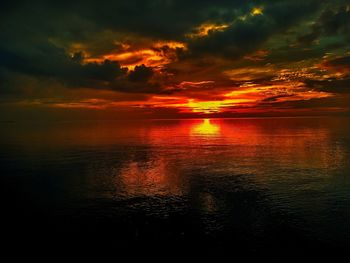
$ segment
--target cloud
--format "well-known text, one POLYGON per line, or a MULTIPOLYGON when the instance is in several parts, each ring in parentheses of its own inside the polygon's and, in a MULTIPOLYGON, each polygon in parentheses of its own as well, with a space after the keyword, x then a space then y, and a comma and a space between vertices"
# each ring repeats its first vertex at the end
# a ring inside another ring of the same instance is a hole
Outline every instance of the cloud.
POLYGON ((152 77, 154 73, 152 69, 142 64, 143 65, 137 66, 136 66, 134 70, 130 72, 128 78, 130 81, 137 82, 146 82, 152 77))
POLYGON ((320 8, 321 4, 317 1, 309 0, 311 1, 285 1, 271 2, 267 1, 264 9, 253 8, 248 14, 239 16, 231 20, 229 24, 219 30, 214 30, 210 31, 203 37, 190 39, 189 44, 189 48, 191 55, 198 56, 205 54, 218 55, 235 59, 240 58, 247 54, 255 52, 268 40, 276 34, 282 34, 288 30, 291 26, 308 16, 316 12, 320 8))
MULTIPOLYGON (((9 71, 20 74, 23 74, 43 79, 52 79, 57 81, 69 88, 81 88, 104 89, 108 89, 126 92, 146 92, 159 92, 159 88, 156 83, 151 84, 146 82, 153 76, 153 70, 143 65, 137 67, 132 71, 128 71, 128 69, 121 67, 117 61, 105 60, 99 62, 94 62, 84 63, 84 57, 83 53, 76 53, 70 57, 65 51, 50 44, 41 44, 41 46, 32 47, 27 50, 18 52, 0 49, 0 57, 2 72, 9 71)), ((7 77, 2 73, 2 79, 7 77)))
MULTIPOLYGON (((200 103, 206 100, 218 104, 227 99, 226 94, 236 93, 234 100, 256 100, 272 107, 277 106, 281 101, 303 99, 309 94, 317 96, 322 92, 347 95, 349 82, 349 47, 350 7, 346 1, 288 0, 254 0, 250 1, 232 0, 191 0, 177 0, 81 1, 68 1, 22 0, 18 1, 4 1, 0 14, 0 85, 6 101, 30 99, 34 101, 56 101, 55 105, 86 105, 92 102, 99 105, 110 101, 110 95, 115 100, 131 101, 142 94, 145 106, 150 97, 158 95, 181 98, 186 105, 188 99, 200 103), (73 92, 69 102, 58 100, 73 92), (254 86, 248 95, 242 91, 254 86), (304 96, 292 95, 300 92, 302 86, 304 96)), ((230 104, 225 102, 225 108, 230 109, 230 104)))
POLYGON ((321 67, 327 70, 332 72, 336 72, 342 74, 350 74, 350 56, 342 56, 344 57, 339 57, 322 62, 321 67))
POLYGON ((305 81, 309 88, 311 89, 337 94, 341 94, 350 93, 350 79, 348 78, 346 79, 340 79, 316 80, 307 80, 305 81))
POLYGON ((301 34, 298 38, 299 43, 306 45, 310 45, 315 43, 317 41, 321 40, 321 38, 325 39, 333 37, 335 41, 339 44, 346 45, 347 43, 343 41, 349 41, 350 25, 350 9, 348 1, 335 1, 327 6, 326 6, 312 24, 310 32, 301 34))

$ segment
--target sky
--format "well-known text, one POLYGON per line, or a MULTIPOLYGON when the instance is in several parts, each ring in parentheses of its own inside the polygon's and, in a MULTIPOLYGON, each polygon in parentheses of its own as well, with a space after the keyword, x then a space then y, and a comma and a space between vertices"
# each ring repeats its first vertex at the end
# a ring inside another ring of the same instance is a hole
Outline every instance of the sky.
POLYGON ((283 116, 350 115, 350 2, 342 0, 214 0, 134 0, 120 1, 89 0, 83 1, 1 0, 0 20, 0 120, 35 119, 94 119, 193 118, 283 116))

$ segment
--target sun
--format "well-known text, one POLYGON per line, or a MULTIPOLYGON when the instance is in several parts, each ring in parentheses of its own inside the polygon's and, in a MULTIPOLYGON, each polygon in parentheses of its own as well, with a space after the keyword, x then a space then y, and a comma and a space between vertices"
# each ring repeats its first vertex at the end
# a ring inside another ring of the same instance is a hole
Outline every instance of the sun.
POLYGON ((188 102, 188 107, 191 108, 192 112, 199 113, 203 113, 207 114, 219 112, 222 107, 222 102, 220 101, 202 101, 198 102, 192 99, 191 98, 188 102))

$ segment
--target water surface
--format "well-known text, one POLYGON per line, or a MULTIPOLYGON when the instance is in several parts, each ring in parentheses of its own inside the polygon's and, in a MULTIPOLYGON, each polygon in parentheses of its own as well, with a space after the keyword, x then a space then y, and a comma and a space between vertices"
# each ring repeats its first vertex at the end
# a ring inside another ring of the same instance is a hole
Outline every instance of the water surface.
POLYGON ((34 241, 37 234, 43 234, 51 240, 66 238, 66 242, 86 242, 93 246, 108 246, 112 249, 149 246, 155 244, 181 248, 198 247, 214 252, 221 251, 245 251, 259 253, 278 251, 301 253, 325 248, 331 250, 346 250, 350 243, 350 125, 348 118, 268 118, 256 119, 169 120, 26 123, 1 123, 0 158, 3 217, 7 223, 3 228, 9 232, 9 239, 16 234, 15 243, 19 240, 34 241))

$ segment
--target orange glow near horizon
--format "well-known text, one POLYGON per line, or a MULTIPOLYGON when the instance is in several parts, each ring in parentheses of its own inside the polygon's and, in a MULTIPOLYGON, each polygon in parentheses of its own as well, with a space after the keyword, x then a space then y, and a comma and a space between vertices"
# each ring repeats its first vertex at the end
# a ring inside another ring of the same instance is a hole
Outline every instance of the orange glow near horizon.
MULTIPOLYGON (((325 80, 327 76, 340 78, 343 76, 329 73, 321 78, 316 68, 327 70, 327 64, 292 66, 285 68, 278 68, 274 65, 256 65, 219 69, 209 67, 203 71, 197 70, 196 66, 191 64, 178 65, 177 51, 188 49, 186 43, 171 41, 147 41, 147 45, 134 47, 128 44, 121 43, 122 48, 117 52, 94 57, 85 52, 83 45, 76 44, 71 47, 71 51, 82 51, 86 55, 82 63, 102 63, 106 60, 118 61, 123 68, 133 71, 137 65, 144 65, 151 68, 154 74, 148 83, 131 83, 129 92, 126 88, 115 95, 114 87, 105 86, 110 93, 103 94, 102 90, 94 89, 77 99, 78 95, 72 93, 71 98, 52 100, 45 104, 45 100, 27 101, 21 103, 39 106, 44 104, 48 107, 74 109, 104 110, 109 109, 114 110, 119 108, 130 112, 134 111, 148 117, 155 112, 169 114, 177 118, 187 114, 196 117, 216 116, 229 113, 259 114, 265 111, 274 112, 292 112, 292 108, 278 106, 285 103, 325 98, 335 96, 335 94, 308 87, 304 80, 308 79, 317 80, 325 80), (212 70, 214 74, 206 74, 212 70), (259 79, 268 79, 263 81, 259 79)), ((205 37, 216 31, 223 31, 230 26, 226 24, 218 24, 204 23, 197 27, 188 37, 200 38, 205 37)), ((244 57, 244 61, 263 61, 271 51, 262 49, 244 57)), ((263 7, 256 7, 251 10, 251 16, 263 15, 263 7)), ((121 78, 123 86, 129 84, 127 74, 121 78)), ((294 109, 295 112, 300 112, 300 109, 294 109)))
POLYGON ((222 107, 222 102, 220 101, 212 101, 196 102, 192 99, 190 99, 188 103, 188 107, 194 112, 201 113, 208 113, 206 114, 212 113, 219 112, 221 107, 222 107))
POLYGON ((238 99, 228 99, 216 101, 196 101, 192 99, 189 100, 187 105, 192 112, 197 113, 201 113, 208 114, 221 112, 226 108, 232 107, 233 106, 251 102, 255 100, 242 98, 242 99, 236 98, 238 99))
MULTIPOLYGON (((317 98, 326 98, 335 95, 325 92, 306 90, 303 86, 297 87, 278 84, 267 86, 261 86, 248 84, 232 91, 224 90, 223 94, 219 94, 218 99, 209 95, 207 100, 204 95, 202 99, 188 98, 186 92, 171 95, 161 95, 151 96, 144 100, 124 101, 115 101, 112 99, 105 99, 99 98, 75 100, 75 101, 60 101, 54 102, 50 101, 48 107, 61 108, 67 108, 103 110, 108 109, 128 108, 131 110, 137 108, 141 110, 153 109, 160 112, 166 109, 174 110, 181 114, 194 114, 200 116, 224 113, 232 111, 245 113, 256 112, 260 103, 265 103, 265 98, 272 98, 266 101, 272 110, 275 103, 298 101, 305 101, 317 98)), ((35 106, 45 105, 45 102, 34 101, 36 102, 22 102, 28 104, 35 106)), ((200 89, 200 86, 186 85, 191 89, 200 89)))
MULTIPOLYGON (((313 64, 304 62, 283 67, 269 63, 261 65, 257 62, 266 60, 272 51, 266 48, 262 48, 244 56, 242 65, 228 65, 224 58, 208 58, 203 65, 194 63, 190 57, 182 61, 179 55, 183 51, 188 51, 191 46, 185 42, 146 39, 142 39, 142 44, 136 45, 131 41, 116 42, 116 49, 107 53, 94 56, 87 52, 88 48, 82 44, 74 43, 69 50, 72 54, 79 51, 84 54, 82 63, 102 63, 106 60, 118 61, 121 67, 128 69, 124 76, 120 77, 120 85, 103 86, 112 93, 120 89, 118 96, 110 95, 100 95, 101 91, 97 89, 77 100, 76 94, 72 95, 72 99, 49 101, 48 107, 76 109, 103 110, 113 110, 120 109, 138 114, 147 118, 153 114, 163 116, 168 114, 176 118, 184 116, 189 117, 195 117, 228 116, 228 114, 258 114, 266 112, 289 113, 299 113, 301 109, 290 106, 295 101, 303 102, 335 96, 333 93, 308 86, 305 80, 327 80, 331 78, 343 79, 345 73, 341 73, 329 63, 323 63, 313 64), (139 65, 144 65, 153 71, 152 77, 146 82, 128 82, 128 74, 139 65), (220 67, 212 66, 211 62, 218 63, 220 67)), ((215 33, 226 30, 233 24, 215 23, 207 21, 196 26, 188 31, 187 37, 195 41, 199 38, 206 38, 215 33)), ((257 6, 250 9, 246 15, 246 19, 263 15, 264 6, 257 6)), ((39 105, 41 101, 36 101, 31 105, 39 105)), ((306 107, 305 114, 312 111, 306 107)), ((334 111, 340 111, 333 106, 334 111)))

